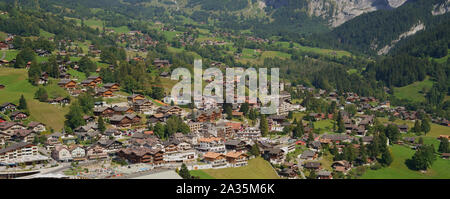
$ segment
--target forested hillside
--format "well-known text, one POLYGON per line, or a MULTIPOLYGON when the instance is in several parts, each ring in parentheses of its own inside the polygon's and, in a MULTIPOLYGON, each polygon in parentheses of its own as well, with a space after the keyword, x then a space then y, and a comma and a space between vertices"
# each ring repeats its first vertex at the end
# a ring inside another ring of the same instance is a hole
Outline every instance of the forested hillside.
POLYGON ((329 33, 321 34, 312 36, 311 39, 316 41, 319 45, 352 50, 369 54, 377 54, 379 50, 386 46, 393 45, 393 41, 399 39, 400 35, 410 31, 412 27, 423 23, 425 29, 431 28, 441 22, 441 23, 449 20, 449 14, 438 15, 434 16, 432 14, 433 6, 443 2, 445 0, 416 0, 414 1, 409 1, 397 9, 387 10, 381 10, 361 15, 336 28, 329 33))

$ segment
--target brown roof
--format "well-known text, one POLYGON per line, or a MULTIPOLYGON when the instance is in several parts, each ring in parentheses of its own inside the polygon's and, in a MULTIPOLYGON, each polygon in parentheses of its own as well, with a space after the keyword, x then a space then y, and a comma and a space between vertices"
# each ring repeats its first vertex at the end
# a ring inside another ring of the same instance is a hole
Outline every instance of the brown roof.
POLYGON ((206 158, 216 159, 217 157, 222 156, 224 155, 220 153, 210 152, 206 152, 208 153, 205 153, 203 157, 206 158))

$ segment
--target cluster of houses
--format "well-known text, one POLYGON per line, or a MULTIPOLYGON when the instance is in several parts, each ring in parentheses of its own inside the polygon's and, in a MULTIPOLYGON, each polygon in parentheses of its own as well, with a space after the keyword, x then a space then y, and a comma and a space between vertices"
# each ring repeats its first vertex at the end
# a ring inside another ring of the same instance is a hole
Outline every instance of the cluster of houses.
MULTIPOLYGON (((18 110, 18 106, 16 104, 9 102, 7 102, 0 105, 0 112, 7 116, 13 121, 20 121, 28 119, 28 113, 18 110)), ((1 119, 0 120, 0 121, 3 120, 7 119, 5 118, 1 119)))
POLYGON ((67 90, 73 96, 77 96, 82 93, 86 92, 87 88, 91 88, 95 91, 95 96, 100 97, 109 98, 114 97, 114 93, 120 90, 120 85, 117 83, 107 83, 103 84, 102 78, 99 76, 89 76, 88 78, 78 83, 74 80, 70 79, 61 79, 58 83, 59 86, 67 90))
POLYGON ((159 42, 155 40, 153 40, 150 36, 139 31, 131 31, 127 33, 123 33, 118 36, 118 38, 117 42, 121 43, 126 44, 127 48, 127 50, 137 52, 147 52, 148 47, 155 47, 159 42))

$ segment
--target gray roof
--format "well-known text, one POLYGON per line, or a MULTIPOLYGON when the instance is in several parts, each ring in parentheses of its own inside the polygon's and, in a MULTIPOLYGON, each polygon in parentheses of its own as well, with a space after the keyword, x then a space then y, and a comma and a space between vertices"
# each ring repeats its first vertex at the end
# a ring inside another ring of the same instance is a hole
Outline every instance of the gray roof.
POLYGON ((315 152, 314 152, 310 150, 306 150, 308 151, 304 151, 301 155, 301 158, 304 159, 312 157, 315 155, 315 152))
POLYGON ((29 145, 32 143, 21 142, 17 142, 19 143, 15 143, 5 148, 1 149, 0 150, 0 154, 15 150, 23 147, 27 145, 29 145))
POLYGON ((322 170, 318 172, 317 175, 320 176, 330 176, 331 174, 331 172, 330 171, 322 170))

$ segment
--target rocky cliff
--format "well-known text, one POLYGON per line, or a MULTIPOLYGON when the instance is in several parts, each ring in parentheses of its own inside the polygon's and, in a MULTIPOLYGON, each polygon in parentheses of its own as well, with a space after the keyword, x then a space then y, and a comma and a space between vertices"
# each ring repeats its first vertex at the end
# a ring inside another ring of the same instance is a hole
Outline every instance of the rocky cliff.
POLYGON ((355 17, 367 12, 371 12, 382 9, 389 9, 396 8, 404 4, 408 0, 308 0, 308 14, 311 16, 321 17, 328 20, 331 27, 336 27, 355 17))

